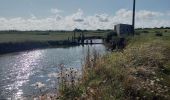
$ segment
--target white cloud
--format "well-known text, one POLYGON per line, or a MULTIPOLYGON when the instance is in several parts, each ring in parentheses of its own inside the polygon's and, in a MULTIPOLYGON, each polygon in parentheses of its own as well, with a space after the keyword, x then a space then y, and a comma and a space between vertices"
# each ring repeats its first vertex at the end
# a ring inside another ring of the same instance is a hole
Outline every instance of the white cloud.
POLYGON ((74 14, 68 17, 72 17, 72 19, 76 22, 80 22, 84 21, 83 16, 84 18, 83 14, 84 15, 83 11, 81 9, 77 9, 79 10, 74 14))
MULTIPOLYGON (((29 18, 15 17, 17 18, 8 18, 0 17, 0 30, 7 30, 11 29, 20 30, 71 30, 75 28, 86 29, 113 29, 115 24, 121 23, 130 24, 131 24, 132 16, 132 11, 130 10, 125 9, 121 9, 116 12, 115 11, 115 15, 101 14, 97 14, 86 16, 83 11, 84 10, 78 9, 79 10, 72 14, 71 15, 63 16, 58 13, 61 11, 54 11, 54 16, 50 16, 45 18, 39 18, 32 14, 29 18)), ((165 19, 162 17, 167 16, 168 16, 167 12, 163 13, 164 12, 158 12, 143 10, 141 10, 136 12, 136 27, 155 27, 166 26, 170 26, 170 19, 165 19)))
POLYGON ((164 14, 160 12, 156 12, 144 10, 140 10, 142 11, 137 12, 137 18, 139 19, 143 19, 141 20, 146 19, 151 19, 157 17, 163 16, 164 14))
MULTIPOLYGON (((165 15, 164 14, 160 12, 151 11, 145 10, 139 10, 141 11, 137 11, 136 14, 136 19, 141 20, 152 19, 158 17, 165 15)), ((124 9, 120 9, 120 10, 116 12, 116 15, 115 18, 116 16, 119 20, 119 18, 124 19, 131 19, 132 17, 132 11, 130 10, 124 9)))
POLYGON ((109 20, 109 16, 106 14, 96 14, 96 16, 100 22, 108 22, 109 20))
POLYGON ((56 14, 63 12, 62 10, 56 8, 52 8, 50 11, 51 13, 56 14))
POLYGON ((168 10, 167 15, 170 16, 170 11, 169 12, 168 10))
POLYGON ((132 12, 132 11, 125 9, 121 9, 116 12, 116 17, 125 18, 131 18, 132 12))

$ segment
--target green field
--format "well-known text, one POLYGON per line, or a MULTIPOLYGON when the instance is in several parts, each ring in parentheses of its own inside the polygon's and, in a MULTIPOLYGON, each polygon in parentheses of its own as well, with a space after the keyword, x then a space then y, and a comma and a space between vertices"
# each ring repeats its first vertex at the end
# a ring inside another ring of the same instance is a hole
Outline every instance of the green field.
POLYGON ((134 45, 139 45, 146 42, 150 42, 156 40, 161 40, 167 43, 170 43, 170 29, 139 29, 141 30, 136 30, 136 33, 138 33, 141 35, 137 35, 132 38, 131 36, 130 39, 129 44, 130 42, 129 46, 134 45), (154 36, 158 33, 160 33, 164 36, 154 36))
MULTIPOLYGON (((72 31, 0 31, 0 43, 18 42, 20 42, 34 41, 38 42, 53 41, 66 40, 70 39, 71 40, 74 35, 74 32, 72 31)), ((85 31, 83 32, 85 36, 87 37, 92 36, 100 36, 104 37, 112 30, 97 30, 91 31, 93 30, 89 31, 91 30, 87 31, 85 31)), ((167 31, 166 33, 170 33, 170 29, 146 29, 145 30, 141 29, 140 30, 136 30, 137 33, 153 33, 154 34, 156 32, 164 32, 165 34, 165 30, 167 31)), ((82 32, 76 32, 76 37, 80 36, 80 35, 82 32)), ((147 35, 145 34, 144 34, 142 35, 147 35)), ((150 35, 152 34, 148 34, 150 35)))
MULTIPOLYGON (((41 42, 46 41, 51 41, 66 40, 70 39, 71 40, 74 34, 74 32, 72 31, 0 31, 0 43, 16 42, 20 42, 35 41, 41 42)), ((82 33, 87 37, 88 36, 103 36, 103 37, 110 31, 86 31, 82 33)), ((82 32, 76 32, 76 37, 80 36, 80 35, 82 32)))
POLYGON ((74 46, 79 44, 80 43, 76 42, 75 41, 77 37, 77 40, 81 38, 79 37, 83 37, 82 36, 81 34, 85 34, 83 36, 85 37, 97 37, 104 38, 107 33, 111 31, 107 30, 100 30, 96 31, 84 30, 86 31, 77 30, 76 32, 72 31, 0 31, 0 54, 3 54, 13 52, 17 52, 26 50, 30 50, 34 49, 43 48, 55 47, 64 46, 74 46))

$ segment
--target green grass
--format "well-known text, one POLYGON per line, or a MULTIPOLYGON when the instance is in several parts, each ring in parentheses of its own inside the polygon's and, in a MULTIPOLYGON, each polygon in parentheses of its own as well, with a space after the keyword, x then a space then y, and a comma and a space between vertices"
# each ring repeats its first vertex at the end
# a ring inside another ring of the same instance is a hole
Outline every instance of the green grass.
MULTIPOLYGON (((73 32, 71 31, 49 31, 51 32, 47 31, 9 31, 11 32, 7 31, 0 31, 0 43, 16 42, 20 42, 33 41, 52 41, 65 40, 72 39, 73 35, 73 32)), ((104 37, 108 32, 109 31, 88 31, 84 32, 84 33, 86 37, 89 36, 100 36, 104 37)), ((81 32, 76 32, 76 37, 80 36, 81 32)))
POLYGON ((140 35, 135 35, 134 37, 130 37, 128 38, 129 42, 129 45, 127 46, 132 46, 139 45, 144 43, 149 42, 156 40, 161 40, 167 43, 167 44, 170 43, 170 29, 148 29, 146 30, 139 30, 135 31, 140 33, 140 35), (155 36, 156 33, 154 32, 159 32, 163 33, 163 36, 161 37, 155 36), (144 33, 143 31, 148 31, 148 33, 144 33), (167 32, 164 31, 167 30, 167 32))
MULTIPOLYGON (((170 31, 164 33, 164 30, 156 30, 150 29, 148 33, 143 33, 144 30, 140 30, 141 34, 133 37, 128 37, 128 44, 124 50, 107 54, 103 56, 99 56, 93 55, 84 62, 86 62, 84 68, 83 73, 83 77, 80 83, 76 87, 77 91, 82 91, 78 93, 73 90, 74 95, 77 94, 74 98, 73 96, 72 99, 76 98, 86 100, 86 99, 95 100, 101 99, 104 100, 132 100, 132 99, 136 100, 140 99, 153 100, 169 100, 170 98, 170 41, 170 31), (164 36, 155 36, 155 31, 160 31, 164 36), (92 58, 94 60, 88 60, 92 58)), ((69 98, 71 94, 66 94, 64 98, 69 98)), ((69 88, 69 92, 72 92, 72 88, 69 88)), ((67 93, 65 90, 63 93, 67 93)))

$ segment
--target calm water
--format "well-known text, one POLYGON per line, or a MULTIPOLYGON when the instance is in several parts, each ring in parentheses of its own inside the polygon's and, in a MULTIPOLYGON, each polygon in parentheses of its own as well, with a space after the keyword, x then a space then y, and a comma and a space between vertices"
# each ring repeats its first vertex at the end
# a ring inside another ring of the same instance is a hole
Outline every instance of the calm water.
POLYGON ((49 91, 55 91, 54 88, 56 84, 56 77, 53 77, 53 74, 57 72, 57 66, 59 66, 59 64, 64 64, 66 68, 67 67, 73 67, 79 70, 81 70, 81 65, 85 56, 87 52, 88 46, 91 51, 94 49, 101 53, 101 54, 105 53, 106 49, 105 48, 102 44, 96 44, 98 45, 87 46, 86 44, 83 48, 83 46, 79 46, 66 48, 56 48, 37 50, 24 52, 14 53, 3 55, 0 56, 0 99, 12 98, 15 99, 21 98, 22 96, 26 97, 32 95, 38 95, 40 92, 40 90, 36 89, 35 85, 33 85, 37 82, 39 82, 44 83, 46 92, 49 91))

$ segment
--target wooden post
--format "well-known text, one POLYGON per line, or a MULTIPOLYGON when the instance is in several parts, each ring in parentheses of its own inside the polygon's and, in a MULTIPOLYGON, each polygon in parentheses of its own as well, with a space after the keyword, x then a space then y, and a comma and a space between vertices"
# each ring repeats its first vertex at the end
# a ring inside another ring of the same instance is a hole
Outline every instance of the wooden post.
POLYGON ((74 30, 74 42, 76 38, 75 33, 76 35, 76 33, 74 30))
POLYGON ((133 0, 133 15, 132 22, 133 32, 133 36, 135 33, 135 12, 136 0, 133 0))

